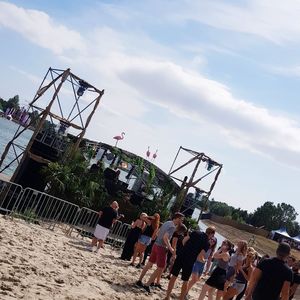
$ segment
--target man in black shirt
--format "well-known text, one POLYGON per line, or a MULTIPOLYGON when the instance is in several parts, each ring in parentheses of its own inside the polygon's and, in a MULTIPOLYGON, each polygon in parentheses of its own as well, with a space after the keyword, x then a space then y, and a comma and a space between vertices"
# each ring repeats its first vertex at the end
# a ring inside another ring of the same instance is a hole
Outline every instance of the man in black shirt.
POLYGON ((300 261, 296 261, 292 267, 293 275, 293 280, 291 284, 290 292, 290 296, 289 300, 293 299, 298 287, 300 283, 300 276, 299 272, 300 266, 300 261))
POLYGON ((276 254, 277 256, 273 258, 267 259, 258 264, 258 265, 253 272, 246 292, 246 300, 278 300, 281 295, 281 300, 289 300, 289 295, 290 285, 292 281, 293 277, 292 271, 285 263, 286 260, 290 253, 290 248, 289 244, 285 243, 280 243, 277 249, 276 254))
POLYGON ((172 275, 169 282, 167 291, 166 300, 169 300, 173 288, 176 280, 181 270, 182 270, 182 278, 183 282, 181 290, 180 299, 181 300, 185 299, 186 294, 187 290, 188 282, 192 272, 193 266, 199 254, 204 259, 205 252, 209 249, 209 239, 213 237, 215 233, 215 227, 207 227, 206 232, 194 231, 188 236, 183 239, 183 246, 180 252, 176 258, 173 266, 171 272, 172 275))
POLYGON ((100 217, 97 224, 94 232, 94 236, 92 240, 92 251, 99 251, 102 246, 103 248, 103 244, 108 234, 110 229, 114 223, 115 223, 118 218, 118 210, 119 206, 117 201, 113 201, 111 205, 102 209, 99 213, 100 217), (97 246, 98 243, 98 248, 97 246))

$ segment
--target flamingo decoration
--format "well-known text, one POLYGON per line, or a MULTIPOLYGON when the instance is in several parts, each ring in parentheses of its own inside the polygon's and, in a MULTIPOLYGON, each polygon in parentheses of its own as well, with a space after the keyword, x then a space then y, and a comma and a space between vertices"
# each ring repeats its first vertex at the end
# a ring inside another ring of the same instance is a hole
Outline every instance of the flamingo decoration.
POLYGON ((153 157, 153 162, 157 157, 158 148, 155 153, 154 153, 152 157, 153 157))
POLYGON ((147 158, 149 159, 150 155, 151 155, 150 148, 148 145, 148 149, 146 153, 147 158))
POLYGON ((115 136, 112 138, 116 140, 115 147, 116 147, 119 141, 124 139, 125 133, 126 132, 122 132, 121 135, 115 136))

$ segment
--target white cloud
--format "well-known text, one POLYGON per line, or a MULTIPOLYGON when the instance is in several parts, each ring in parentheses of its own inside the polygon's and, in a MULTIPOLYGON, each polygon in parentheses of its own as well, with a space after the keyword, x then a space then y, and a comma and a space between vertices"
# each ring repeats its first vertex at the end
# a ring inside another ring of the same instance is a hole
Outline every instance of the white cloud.
POLYGON ((208 79, 200 74, 190 72, 171 62, 140 61, 132 62, 119 73, 122 79, 137 90, 146 99, 166 108, 171 112, 179 116, 207 123, 219 130, 228 137, 229 141, 236 146, 246 148, 251 151, 258 152, 273 158, 282 160, 289 164, 300 166, 300 128, 298 123, 294 120, 275 114, 263 107, 259 107, 251 103, 244 100, 238 99, 233 95, 228 87, 216 81, 208 79))
POLYGON ((0 26, 8 28, 17 32, 27 39, 41 47, 49 49, 56 54, 61 54, 66 50, 84 50, 84 45, 83 40, 78 32, 67 28, 65 25, 58 24, 45 13, 40 11, 29 9, 24 9, 13 4, 0 1, 0 26))
MULTIPOLYGON (((200 124, 205 124, 227 137, 228 142, 237 147, 241 147, 257 153, 261 153, 275 159, 282 159, 288 164, 299 164, 300 153, 300 127, 296 121, 273 113, 266 108, 257 106, 248 101, 235 97, 228 86, 208 78, 202 74, 182 67, 166 57, 168 51, 142 35, 136 37, 130 34, 123 34, 108 27, 97 28, 82 41, 86 46, 86 50, 67 56, 62 55, 58 57, 84 72, 97 74, 96 78, 92 78, 91 83, 106 89, 103 101, 110 109, 110 113, 117 113, 119 117, 113 127, 116 133, 123 131, 124 122, 128 122, 129 118, 135 118, 135 123, 141 123, 143 118, 147 114, 149 103, 162 107, 178 118, 188 118, 200 124), (153 52, 149 51, 149 46, 153 52)), ((47 20, 46 24, 50 24, 50 17, 41 12, 22 9, 10 4, 0 2, 0 5, 8 11, 13 11, 12 15, 24 15, 26 20, 32 15, 47 20)), ((229 6, 219 4, 214 8, 220 13, 220 5, 224 12, 229 6)), ((217 2, 203 2, 205 7, 212 8, 217 2)), ((68 31, 65 26, 58 24, 55 28, 63 28, 68 31)), ((3 24, 3 14, 1 10, 0 15, 1 24, 3 24)), ((137 140, 141 139, 141 135, 135 133, 137 140)), ((230 21, 225 15, 224 24, 230 21)), ((19 28, 9 27, 19 32, 19 28)), ((132 126, 131 130, 136 130, 137 126, 132 126)), ((30 35, 24 35, 31 41, 30 35)), ((64 43, 59 49, 64 50, 64 43)), ((49 32, 50 38, 54 31, 49 32)), ((106 133, 108 138, 111 133, 106 133)), ((201 55, 198 59, 201 63, 201 55)), ((45 36, 49 35, 46 31, 45 36)))
POLYGON ((266 68, 270 71, 276 74, 277 74, 289 77, 300 77, 300 66, 298 65, 294 66, 286 67, 277 67, 271 66, 273 67, 267 66, 266 68))

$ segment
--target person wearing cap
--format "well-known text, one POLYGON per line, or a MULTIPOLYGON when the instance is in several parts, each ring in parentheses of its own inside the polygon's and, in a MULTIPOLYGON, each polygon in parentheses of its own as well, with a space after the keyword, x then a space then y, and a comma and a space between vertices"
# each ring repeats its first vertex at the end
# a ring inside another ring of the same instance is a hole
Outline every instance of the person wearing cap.
POLYGON ((110 229, 115 222, 119 219, 118 212, 119 206, 117 201, 113 201, 110 206, 105 207, 100 211, 99 212, 99 216, 100 216, 94 232, 94 236, 92 240, 92 252, 96 251, 99 252, 100 248, 102 248, 110 229))
POLYGON ((246 300, 279 300, 279 296, 281 300, 289 300, 289 292, 292 280, 293 280, 293 274, 290 268, 286 264, 285 262, 290 253, 290 248, 289 244, 285 243, 280 243, 276 251, 276 257, 266 259, 260 263, 258 265, 253 272, 246 292, 246 300))
POLYGON ((175 251, 171 245, 170 240, 172 236, 176 229, 176 226, 180 226, 183 222, 184 216, 182 213, 178 212, 174 214, 174 215, 171 221, 165 222, 161 227, 159 231, 155 242, 152 249, 149 260, 145 267, 143 269, 140 275, 139 279, 136 283, 137 286, 142 287, 148 292, 150 292, 150 286, 156 278, 160 277, 164 270, 166 265, 167 255, 168 249, 174 255, 175 251), (152 268, 153 264, 156 264, 157 266, 156 270, 152 273, 147 283, 144 285, 142 281, 147 272, 152 268))

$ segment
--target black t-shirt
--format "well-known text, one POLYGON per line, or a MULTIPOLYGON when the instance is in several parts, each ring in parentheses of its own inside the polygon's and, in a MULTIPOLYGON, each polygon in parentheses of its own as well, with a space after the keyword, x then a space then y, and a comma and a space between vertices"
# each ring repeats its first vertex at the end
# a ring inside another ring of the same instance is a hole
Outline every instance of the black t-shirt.
MULTIPOLYGON (((300 274, 297 272, 299 271, 293 273, 293 282, 292 280, 291 287, 294 283, 295 284, 299 285, 300 283, 300 274)), ((293 299, 293 297, 292 295, 289 299, 291 299, 289 300, 293 299)))
POLYGON ((118 215, 117 211, 115 210, 111 207, 104 207, 106 208, 102 209, 102 214, 100 218, 99 219, 98 224, 106 228, 110 229, 112 225, 114 219, 116 219, 118 215))
POLYGON ((262 274, 254 290, 253 295, 253 300, 278 300, 280 295, 281 290, 284 282, 287 281, 292 282, 293 278, 292 272, 284 262, 278 258, 274 257, 275 258, 266 259, 262 261, 262 262, 258 264, 257 268, 261 270, 262 274))
POLYGON ((147 226, 143 233, 141 234, 149 237, 153 237, 152 236, 154 232, 152 225, 147 225, 147 226))
POLYGON ((197 257, 202 250, 206 252, 209 248, 208 236, 203 232, 197 231, 193 231, 190 235, 190 237, 182 248, 181 253, 185 258, 186 259, 190 261, 196 261, 197 257))

